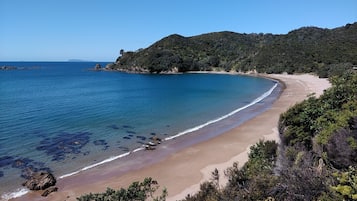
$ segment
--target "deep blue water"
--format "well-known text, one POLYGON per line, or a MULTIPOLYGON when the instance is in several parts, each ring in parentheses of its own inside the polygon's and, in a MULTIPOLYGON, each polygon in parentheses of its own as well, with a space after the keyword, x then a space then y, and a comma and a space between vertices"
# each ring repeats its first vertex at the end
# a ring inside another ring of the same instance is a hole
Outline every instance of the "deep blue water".
POLYGON ((93 71, 87 69, 95 67, 95 62, 0 62, 0 66, 8 65, 22 67, 27 67, 23 70, 16 70, 0 71, 0 194, 11 191, 19 187, 24 178, 29 174, 29 170, 50 169, 57 176, 67 174, 110 157, 130 151, 139 147, 154 135, 163 138, 175 135, 190 128, 196 127, 226 114, 251 102, 273 87, 273 81, 260 78, 232 75, 201 74, 161 75, 130 74, 115 72, 93 71))

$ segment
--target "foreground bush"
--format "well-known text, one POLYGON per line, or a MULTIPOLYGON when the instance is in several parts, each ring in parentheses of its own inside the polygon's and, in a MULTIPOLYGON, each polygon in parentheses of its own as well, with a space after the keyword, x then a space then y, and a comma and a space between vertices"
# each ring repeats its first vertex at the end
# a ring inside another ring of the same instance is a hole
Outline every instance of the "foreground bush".
POLYGON ((158 201, 162 201, 166 200, 167 192, 165 188, 162 193, 159 197, 154 197, 153 195, 155 191, 159 188, 157 181, 156 181, 151 178, 145 178, 143 182, 134 182, 126 189, 122 188, 118 190, 113 190, 115 189, 108 188, 106 192, 102 193, 91 193, 77 198, 78 201, 144 201, 150 198, 151 200, 158 201))

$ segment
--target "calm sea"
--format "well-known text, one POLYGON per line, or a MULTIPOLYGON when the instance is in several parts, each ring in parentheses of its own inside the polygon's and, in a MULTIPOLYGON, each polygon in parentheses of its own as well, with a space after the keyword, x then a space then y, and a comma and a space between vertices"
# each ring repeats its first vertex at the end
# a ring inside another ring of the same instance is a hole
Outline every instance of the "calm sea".
POLYGON ((234 75, 202 74, 158 75, 130 74, 115 72, 93 71, 87 70, 94 67, 96 63, 85 62, 0 62, 0 66, 16 66, 21 68, 17 70, 0 70, 0 194, 12 192, 21 187, 21 184, 31 171, 50 170, 58 177, 68 174, 97 163, 113 156, 118 156, 139 148, 153 136, 169 139, 173 136, 186 133, 191 129, 198 129, 203 125, 219 119, 238 109, 248 105, 271 90, 276 83, 270 80, 260 78, 234 75))

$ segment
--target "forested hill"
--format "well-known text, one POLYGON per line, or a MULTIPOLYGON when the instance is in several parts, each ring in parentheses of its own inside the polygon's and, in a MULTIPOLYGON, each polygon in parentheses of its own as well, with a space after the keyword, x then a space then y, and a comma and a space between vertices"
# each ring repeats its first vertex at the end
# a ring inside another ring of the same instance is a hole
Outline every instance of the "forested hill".
POLYGON ((344 70, 348 69, 357 64, 357 22, 352 24, 348 24, 342 27, 331 29, 325 29, 314 27, 305 27, 295 30, 283 35, 263 34, 243 34, 231 32, 216 32, 190 37, 185 37, 175 34, 163 38, 147 48, 138 50, 134 52, 121 50, 120 54, 115 63, 107 66, 107 68, 125 71, 158 73, 167 72, 183 72, 190 71, 211 70, 218 67, 227 71, 233 70, 238 71, 246 71, 255 70, 259 72, 276 73, 286 72, 291 73, 314 72, 318 73, 322 76, 327 76, 335 73, 336 69, 344 70))

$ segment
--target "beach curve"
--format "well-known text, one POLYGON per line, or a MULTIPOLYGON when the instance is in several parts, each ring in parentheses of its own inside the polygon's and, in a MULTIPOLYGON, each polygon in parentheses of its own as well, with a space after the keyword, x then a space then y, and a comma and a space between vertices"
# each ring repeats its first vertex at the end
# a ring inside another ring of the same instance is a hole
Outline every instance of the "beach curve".
MULTIPOLYGON (((113 171, 113 169, 121 169, 120 164, 112 168, 111 171, 97 171, 95 178, 90 176, 94 170, 90 170, 86 171, 87 178, 82 176, 86 181, 87 185, 83 185, 83 181, 81 182, 76 181, 77 177, 69 178, 65 183, 59 184, 60 191, 49 196, 47 200, 72 200, 84 193, 105 191, 106 187, 110 187, 115 188, 128 186, 131 182, 141 180, 146 177, 152 177, 158 181, 160 185, 167 188, 169 193, 169 200, 183 199, 189 193, 193 193, 197 191, 200 183, 207 179, 207 171, 209 176, 214 167, 218 167, 223 170, 231 165, 234 161, 238 161, 242 165, 247 158, 247 151, 249 146, 268 135, 275 139, 278 138, 277 131, 272 132, 276 126, 279 115, 292 105, 304 99, 311 93, 321 94, 323 90, 330 86, 326 79, 320 79, 311 75, 261 75, 265 77, 282 81, 286 86, 286 88, 279 98, 269 110, 259 115, 237 127, 217 137, 195 144, 175 153, 174 153, 162 160, 154 160, 157 156, 153 155, 153 160, 146 161, 145 168, 143 164, 138 164, 138 168, 120 176, 120 171, 113 171)), ((36 193, 30 193, 14 200, 45 200, 47 199, 39 197, 36 193)), ((170 149, 168 146, 163 149, 170 149)))

